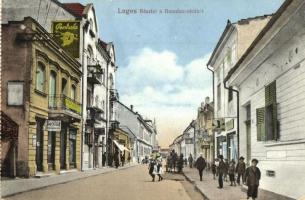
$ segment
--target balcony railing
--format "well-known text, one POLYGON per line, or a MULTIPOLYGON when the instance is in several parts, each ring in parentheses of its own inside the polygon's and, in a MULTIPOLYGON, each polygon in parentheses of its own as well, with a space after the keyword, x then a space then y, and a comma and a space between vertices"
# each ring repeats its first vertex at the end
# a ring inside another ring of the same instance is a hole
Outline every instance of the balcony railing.
POLYGON ((65 110, 70 111, 76 114, 81 115, 81 104, 78 102, 64 95, 52 95, 54 96, 49 96, 49 109, 56 110, 65 110))

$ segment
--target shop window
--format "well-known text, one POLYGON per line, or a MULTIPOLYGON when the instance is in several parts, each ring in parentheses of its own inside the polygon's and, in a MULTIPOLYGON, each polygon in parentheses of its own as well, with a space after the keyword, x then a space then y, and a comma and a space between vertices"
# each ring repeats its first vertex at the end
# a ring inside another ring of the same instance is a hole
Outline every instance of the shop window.
POLYGON ((39 91, 44 92, 45 90, 45 66, 41 63, 39 62, 37 67, 36 76, 36 89, 39 91))

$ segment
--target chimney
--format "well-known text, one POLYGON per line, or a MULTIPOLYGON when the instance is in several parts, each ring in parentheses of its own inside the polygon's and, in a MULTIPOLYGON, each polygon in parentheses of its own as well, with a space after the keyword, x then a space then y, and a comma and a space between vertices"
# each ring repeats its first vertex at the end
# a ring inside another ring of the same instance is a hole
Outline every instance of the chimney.
POLYGON ((133 112, 133 105, 130 105, 130 108, 133 112))
POLYGON ((205 103, 208 104, 210 103, 210 98, 208 97, 205 98, 205 103))

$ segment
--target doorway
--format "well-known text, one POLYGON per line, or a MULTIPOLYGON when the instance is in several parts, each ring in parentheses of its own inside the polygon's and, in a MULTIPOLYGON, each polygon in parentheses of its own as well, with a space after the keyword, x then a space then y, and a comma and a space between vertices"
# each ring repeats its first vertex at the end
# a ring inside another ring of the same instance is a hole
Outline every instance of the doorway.
POLYGON ((247 163, 250 164, 251 160, 251 125, 250 121, 246 121, 246 127, 247 143, 247 163))
POLYGON ((70 167, 75 168, 76 168, 76 136, 77 130, 75 129, 70 129, 69 142, 69 159, 70 167))
POLYGON ((55 147, 56 141, 55 143, 56 136, 56 132, 50 132, 49 130, 48 135, 48 169, 50 170, 54 170, 55 158, 55 147))
POLYGON ((60 139, 60 163, 61 169, 66 169, 66 154, 67 138, 67 126, 64 124, 62 124, 62 127, 60 139))
POLYGON ((44 133, 43 127, 44 123, 45 120, 38 118, 36 120, 37 125, 36 123, 36 161, 37 171, 43 171, 43 147, 44 141, 43 143, 44 133))

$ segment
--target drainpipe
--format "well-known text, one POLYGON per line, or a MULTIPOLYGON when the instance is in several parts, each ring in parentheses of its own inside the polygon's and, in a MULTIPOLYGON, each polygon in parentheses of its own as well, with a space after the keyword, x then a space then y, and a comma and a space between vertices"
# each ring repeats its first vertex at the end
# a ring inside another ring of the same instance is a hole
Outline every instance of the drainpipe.
POLYGON ((230 90, 233 92, 235 92, 237 96, 237 159, 239 158, 240 152, 240 145, 239 130, 240 126, 239 128, 239 91, 232 88, 229 88, 226 84, 228 80, 229 76, 225 77, 225 78, 223 82, 224 86, 225 89, 230 90))
MULTIPOLYGON (((208 70, 212 72, 213 88, 212 86, 213 90, 213 95, 212 93, 213 97, 213 105, 214 103, 213 107, 214 111, 213 110, 213 114, 214 116, 215 108, 215 99, 214 95, 215 97, 214 93, 215 89, 214 87, 215 83, 214 73, 215 73, 213 69, 210 68, 208 64, 206 66, 208 70)), ((215 150, 216 146, 215 141, 215 133, 213 130, 213 148, 214 146, 213 153, 213 158, 212 158, 214 161, 215 157, 215 150)))

